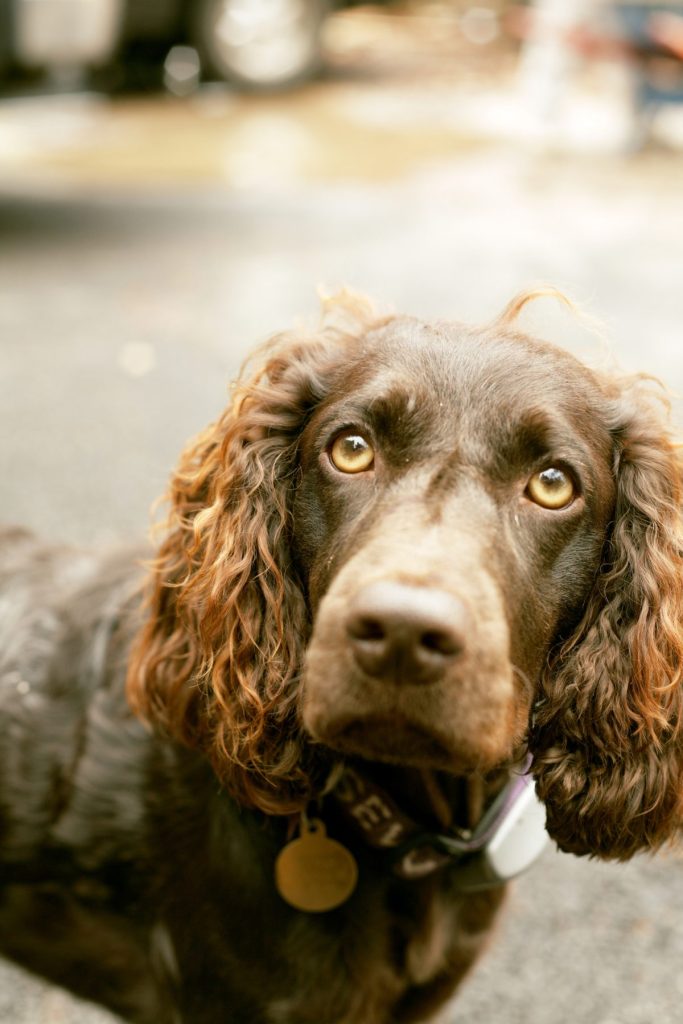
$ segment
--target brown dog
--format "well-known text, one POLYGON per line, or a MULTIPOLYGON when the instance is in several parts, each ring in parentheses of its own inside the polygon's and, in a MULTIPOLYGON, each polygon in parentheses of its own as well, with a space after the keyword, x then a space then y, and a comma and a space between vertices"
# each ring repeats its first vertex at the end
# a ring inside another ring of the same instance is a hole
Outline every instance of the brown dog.
POLYGON ((567 851, 621 859, 669 840, 680 820, 682 635, 681 463, 656 402, 638 382, 623 383, 591 372, 568 354, 517 332, 513 322, 527 295, 487 328, 375 316, 358 300, 336 304, 317 335, 277 337, 226 413, 188 448, 172 481, 170 520, 141 603, 142 579, 132 560, 43 548, 16 531, 5 533, 0 574, 3 642, 0 657, 0 931, 4 952, 143 1024, 377 1024, 430 1020, 485 945, 503 887, 470 893, 462 882, 475 856, 472 835, 488 835, 529 749, 551 836, 567 851), (316 899, 335 889, 330 908, 317 914, 292 908, 292 871, 316 899), (439 854, 427 872, 406 878, 405 856, 424 847, 439 854), (125 677, 130 702, 153 730, 130 718, 123 697, 125 677))

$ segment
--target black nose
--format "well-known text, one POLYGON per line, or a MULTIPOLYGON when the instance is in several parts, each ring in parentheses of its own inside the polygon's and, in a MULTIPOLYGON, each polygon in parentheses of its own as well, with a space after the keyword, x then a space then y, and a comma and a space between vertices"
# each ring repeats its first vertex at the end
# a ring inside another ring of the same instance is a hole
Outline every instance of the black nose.
POLYGON ((345 624, 354 659, 365 674, 378 678, 409 683, 434 682, 443 676, 448 667, 464 650, 469 622, 469 615, 464 604, 453 595, 441 590, 387 581, 380 581, 363 588, 356 595, 345 624))

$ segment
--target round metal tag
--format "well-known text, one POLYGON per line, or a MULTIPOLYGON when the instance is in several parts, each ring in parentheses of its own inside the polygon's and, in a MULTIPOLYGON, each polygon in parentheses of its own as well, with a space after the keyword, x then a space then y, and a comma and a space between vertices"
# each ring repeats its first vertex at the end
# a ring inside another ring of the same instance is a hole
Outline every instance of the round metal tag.
POLYGON ((286 845, 278 855, 275 865, 275 879, 278 892, 286 902, 297 909, 309 912, 323 912, 335 909, 346 901, 354 890, 357 882, 358 870, 355 858, 342 844, 327 836, 324 823, 317 818, 303 823, 301 835, 286 845))

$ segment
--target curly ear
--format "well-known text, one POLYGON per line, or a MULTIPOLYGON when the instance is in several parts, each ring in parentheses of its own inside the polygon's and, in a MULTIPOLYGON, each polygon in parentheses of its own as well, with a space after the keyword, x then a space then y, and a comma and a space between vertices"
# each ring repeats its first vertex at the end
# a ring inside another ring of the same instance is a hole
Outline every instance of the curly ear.
POLYGON ((299 434, 307 417, 324 396, 339 361, 340 348, 348 348, 370 315, 366 307, 343 296, 339 304, 354 323, 329 324, 311 339, 282 335, 269 345, 266 365, 237 390, 233 405, 186 449, 171 483, 168 532, 153 563, 148 618, 132 645, 126 688, 133 710, 185 744, 205 751, 220 778, 240 801, 273 813, 287 813, 308 801, 314 782, 314 757, 299 728, 298 679, 309 628, 308 606, 289 551, 290 493, 296 483, 299 434))
POLYGON ((615 442, 617 495, 613 521, 602 568, 580 626, 552 660, 544 678, 530 738, 539 795, 546 805, 548 831, 562 849, 578 854, 592 854, 608 859, 625 859, 642 849, 656 849, 673 836, 681 818, 683 745, 681 735, 683 656, 683 541, 680 510, 682 469, 680 456, 654 411, 641 400, 627 409, 618 401, 612 423, 615 442))

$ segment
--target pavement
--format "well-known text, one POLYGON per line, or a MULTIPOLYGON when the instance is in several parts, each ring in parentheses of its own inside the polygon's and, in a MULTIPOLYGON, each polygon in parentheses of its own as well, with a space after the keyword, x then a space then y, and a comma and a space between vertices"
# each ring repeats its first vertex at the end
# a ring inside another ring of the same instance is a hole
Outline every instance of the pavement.
MULTIPOLYGON (((616 118, 605 132, 580 120, 585 94, 577 99, 568 133, 546 145, 521 114, 512 79, 482 72, 480 61, 465 78, 447 64, 440 41, 438 72, 411 65, 409 74, 395 74, 397 48, 367 71, 349 72, 285 97, 244 97, 210 90, 192 99, 147 98, 110 104, 94 96, 0 101, 0 459, 3 521, 21 522, 54 539, 93 543, 141 535, 182 443, 222 409, 229 384, 246 353, 271 332, 317 314, 316 288, 349 285, 375 297, 381 306, 428 316, 487 321, 519 290, 547 281, 568 291, 591 316, 580 321, 544 299, 530 312, 527 326, 597 364, 657 374, 679 396, 683 391, 681 252, 683 217, 682 163, 674 135, 637 154, 624 156, 616 118)), ((683 864, 676 853, 615 866, 572 858, 550 849, 515 886, 492 950, 468 980, 453 1008, 452 1024, 679 1024, 683 1017, 683 864)), ((104 1024, 111 1017, 7 965, 0 965, 0 1024, 104 1024)), ((619 109, 618 96, 596 94, 600 110, 619 109)))

